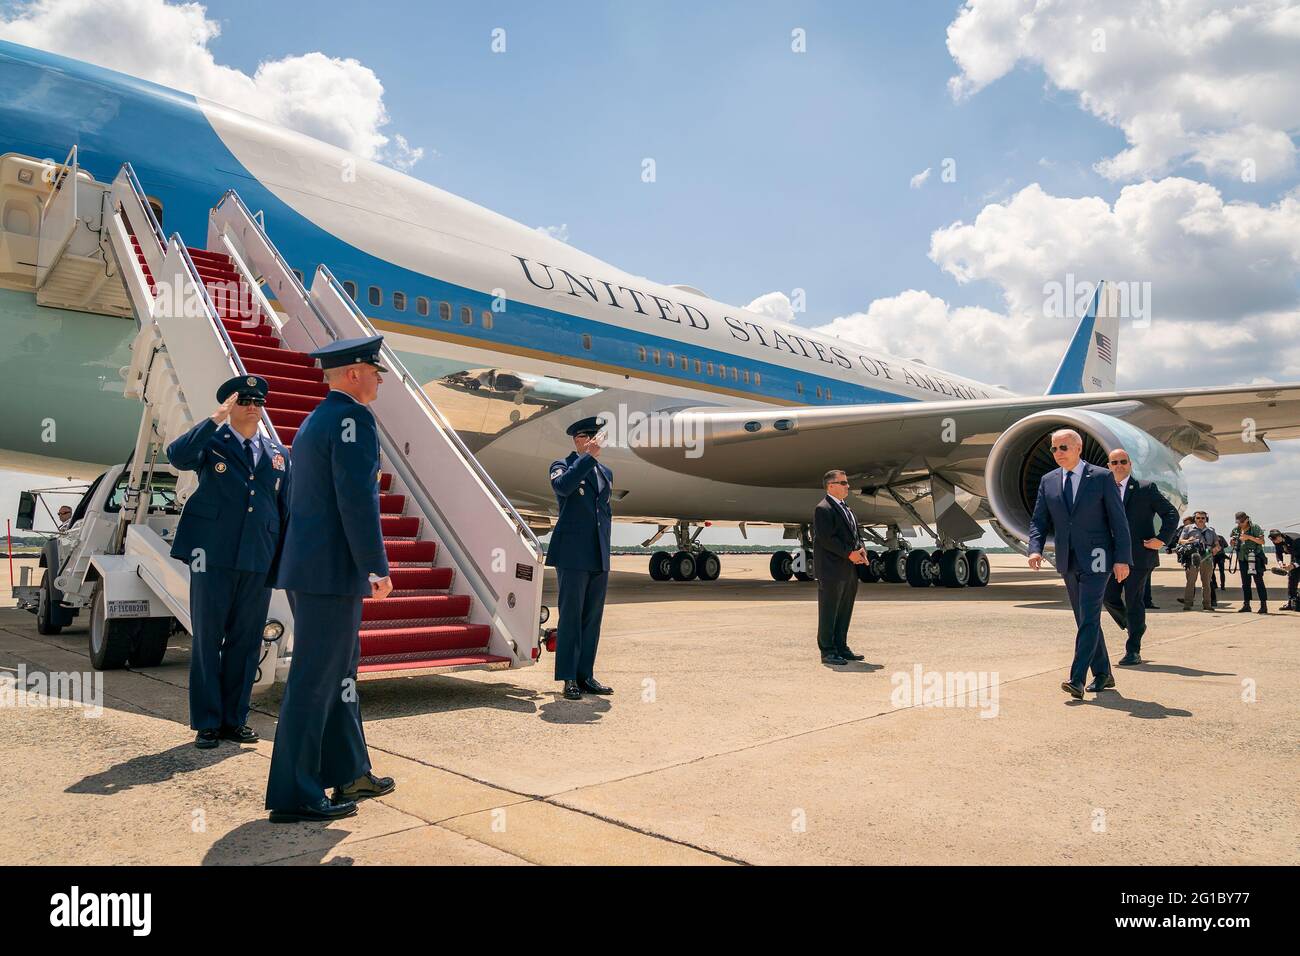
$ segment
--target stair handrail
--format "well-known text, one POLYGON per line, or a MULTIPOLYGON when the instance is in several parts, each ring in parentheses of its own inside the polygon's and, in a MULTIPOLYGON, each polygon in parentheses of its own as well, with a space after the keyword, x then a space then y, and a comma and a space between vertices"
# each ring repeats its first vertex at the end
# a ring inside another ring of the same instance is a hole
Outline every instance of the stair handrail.
MULTIPOLYGON (((385 363, 416 396, 426 410, 440 425, 464 461, 479 478, 511 520, 526 542, 530 543, 539 557, 544 553, 537 537, 482 465, 469 449, 435 403, 428 397, 420 383, 414 379, 386 341, 381 348, 385 363)), ((317 269, 347 306, 363 329, 371 335, 379 334, 369 319, 359 308, 327 266, 320 264, 317 269)))
MULTIPOLYGON (((210 324, 214 326, 219 334, 221 344, 237 373, 242 376, 248 376, 249 372, 244 365, 227 331, 187 248, 181 239, 179 233, 174 233, 171 238, 178 246, 190 275, 192 281, 200 291, 207 310, 210 324)), ((264 405, 261 410, 261 423, 268 431, 270 436, 279 442, 279 437, 264 405)))
POLYGON ((128 184, 142 207, 146 218, 146 223, 151 229, 160 246, 165 250, 167 242, 161 227, 147 198, 132 166, 129 162, 125 162, 122 167, 122 171, 126 176, 128 184))
POLYGON ((77 158, 78 147, 75 143, 71 148, 64 163, 59 169, 51 183, 51 189, 42 204, 42 219, 48 211, 50 205, 61 190, 77 158))

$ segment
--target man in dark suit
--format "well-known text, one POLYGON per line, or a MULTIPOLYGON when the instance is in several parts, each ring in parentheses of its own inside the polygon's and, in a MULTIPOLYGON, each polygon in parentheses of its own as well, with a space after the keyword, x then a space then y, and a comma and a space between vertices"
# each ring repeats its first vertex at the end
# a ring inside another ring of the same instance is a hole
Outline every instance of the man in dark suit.
POLYGON ((1153 571, 1159 564, 1160 549, 1173 545, 1180 528, 1177 510, 1153 483, 1140 480, 1132 476, 1132 463, 1129 455, 1124 448, 1116 448, 1108 455, 1108 466, 1116 484, 1127 518, 1133 554, 1133 562, 1129 574, 1122 584, 1113 577, 1107 581, 1104 600, 1105 606, 1118 625, 1128 633, 1124 657, 1118 663, 1124 666, 1141 664, 1140 652, 1141 640, 1146 629, 1146 610, 1143 596, 1153 571), (1154 529, 1157 515, 1160 519, 1159 533, 1154 529))
POLYGON ((384 598, 393 590, 381 528, 379 498, 380 450, 375 416, 366 406, 376 399, 384 370, 379 360, 382 336, 337 341, 312 353, 320 362, 330 391, 297 431, 293 446, 295 484, 290 499, 290 516, 277 585, 289 592, 295 627, 292 661, 280 710, 265 801, 273 822, 335 819, 356 814, 356 801, 391 793, 395 788, 394 780, 371 773, 356 685, 360 653, 359 633, 363 598, 384 598), (326 787, 334 787, 332 800, 324 795, 326 787))
POLYGON ((823 476, 825 495, 814 510, 814 573, 818 583, 818 646, 823 664, 846 665, 850 660, 863 661, 863 655, 855 654, 847 644, 847 633, 852 617, 859 579, 856 566, 865 563, 865 552, 862 546, 857 521, 845 503, 849 489, 846 472, 832 469, 823 476))
POLYGON ((259 428, 269 383, 259 376, 237 376, 223 383, 216 392, 219 408, 167 447, 167 458, 177 470, 198 472, 198 487, 185 504, 170 555, 189 564, 192 644, 189 690, 190 718, 198 749, 212 749, 224 738, 241 744, 257 742, 259 736, 246 723, 287 511, 289 463, 287 450, 259 428))
POLYGON ((1115 482, 1105 470, 1082 460, 1082 437, 1072 429, 1062 429, 1051 435, 1051 448, 1058 467, 1041 478, 1028 536, 1029 566, 1035 570, 1041 568, 1043 548, 1049 535, 1054 539, 1057 569, 1064 578, 1077 625, 1075 652, 1068 680, 1060 686, 1076 699, 1082 699, 1085 691, 1098 692, 1115 687, 1099 619, 1106 584, 1112 573, 1121 584, 1127 578, 1132 557, 1129 525, 1115 482), (1083 685, 1090 667, 1094 677, 1093 684, 1083 685))
POLYGON ((613 694, 612 689, 598 681, 593 675, 608 580, 612 514, 611 507, 612 471, 597 460, 603 448, 600 421, 594 416, 572 423, 565 432, 574 440, 574 450, 564 459, 553 461, 547 470, 560 512, 546 552, 545 565, 556 568, 559 594, 559 619, 555 660, 555 679, 563 682, 563 697, 569 700, 580 700, 583 692, 604 695, 613 694))

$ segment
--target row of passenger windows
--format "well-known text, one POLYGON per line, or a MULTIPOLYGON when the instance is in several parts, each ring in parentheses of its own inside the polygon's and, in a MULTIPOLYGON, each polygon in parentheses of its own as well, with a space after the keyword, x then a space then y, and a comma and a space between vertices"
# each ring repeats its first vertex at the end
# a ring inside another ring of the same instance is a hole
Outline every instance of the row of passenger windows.
MULTIPOLYGON (((695 374, 724 379, 730 377, 731 381, 762 386, 761 373, 738 368, 673 353, 638 345, 638 357, 641 362, 688 372, 693 368, 695 374)), ((382 307, 384 299, 383 289, 369 285, 367 300, 371 306, 382 307)), ((394 311, 403 312, 408 309, 408 298, 404 292, 394 291, 391 300, 394 311)), ((428 298, 419 295, 415 299, 416 312, 423 317, 430 315, 431 304, 428 298)), ((474 311, 469 305, 462 305, 459 310, 460 320, 463 325, 469 326, 474 324, 474 311)), ((439 318, 444 321, 452 321, 453 306, 444 301, 437 304, 439 318)), ((342 284, 349 296, 356 300, 358 290, 355 282, 346 279, 342 284)), ((817 384, 816 397, 820 400, 831 400, 831 389, 817 384)), ((482 311, 481 318, 483 328, 490 329, 494 326, 492 312, 482 311)), ((589 351, 593 348, 591 334, 582 334, 582 349, 589 351)), ((805 389, 802 382, 796 382, 796 393, 802 396, 805 389)))
MULTIPOLYGON (((376 286, 368 286, 367 302, 373 307, 382 307, 384 303, 384 294, 382 289, 376 286)), ((404 292, 394 291, 391 297, 392 308, 398 312, 405 312, 408 308, 408 297, 404 292)), ((431 301, 423 296, 416 296, 415 301, 415 309, 419 316, 428 317, 431 311, 431 301)), ((437 303, 438 316, 441 320, 450 322, 453 317, 453 306, 448 302, 444 301, 437 303)), ((462 305, 459 310, 461 324, 469 326, 474 324, 474 311, 469 305, 462 305)), ((493 314, 485 309, 481 314, 481 323, 484 329, 493 329, 493 314)), ((346 279, 342 284, 350 297, 356 302, 358 289, 355 283, 346 279)))
MULTIPOLYGON (((650 363, 656 366, 665 366, 669 369, 687 372, 693 368, 694 374, 725 379, 729 376, 731 380, 761 386, 761 373, 756 371, 752 373, 747 369, 743 369, 697 358, 693 359, 668 351, 661 354, 660 349, 638 346, 638 359, 643 363, 650 363)), ((589 336, 584 336, 584 348, 590 348, 589 336)))

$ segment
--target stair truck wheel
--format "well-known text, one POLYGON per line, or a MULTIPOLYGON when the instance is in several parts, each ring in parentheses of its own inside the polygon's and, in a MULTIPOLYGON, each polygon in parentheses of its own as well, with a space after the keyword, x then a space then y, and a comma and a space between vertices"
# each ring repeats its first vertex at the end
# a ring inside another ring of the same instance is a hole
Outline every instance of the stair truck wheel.
POLYGON ((943 552, 940 561, 940 582, 944 587, 955 588, 966 587, 969 581, 970 573, 970 568, 966 553, 958 549, 950 549, 943 552))
POLYGON ((991 567, 987 556, 983 550, 967 550, 966 555, 969 568, 968 586, 973 587, 984 587, 988 585, 991 575, 991 567))
POLYGON ((152 618, 141 620, 129 658, 130 665, 134 668, 144 668, 160 666, 164 658, 172 629, 173 618, 152 618))
POLYGON ((783 550, 774 553, 771 557, 769 569, 772 579, 778 581, 789 581, 793 575, 793 556, 788 552, 783 550))
POLYGON ((706 550, 697 556, 697 575, 700 580, 707 581, 717 580, 720 575, 721 567, 720 559, 715 553, 706 550))
POLYGON ((694 555, 685 551, 679 551, 671 557, 671 575, 674 581, 687 581, 695 578, 697 562, 694 555))
POLYGON ((919 588, 929 587, 931 580, 928 565, 931 561, 931 555, 922 549, 917 549, 908 553, 905 564, 905 577, 908 584, 913 587, 919 588))
POLYGON ((100 584, 96 589, 91 608, 89 628, 89 649, 92 666, 99 671, 119 669, 125 665, 133 649, 139 621, 134 619, 108 619, 106 615, 106 600, 104 587, 100 584))
POLYGON ((666 581, 671 579, 671 565, 672 555, 665 551, 657 551, 652 554, 649 560, 649 572, 653 581, 666 581))
POLYGON ((54 594, 53 583, 54 569, 47 567, 45 575, 38 593, 37 624, 38 633, 45 635, 58 635, 62 630, 63 625, 58 622, 58 608, 54 594))

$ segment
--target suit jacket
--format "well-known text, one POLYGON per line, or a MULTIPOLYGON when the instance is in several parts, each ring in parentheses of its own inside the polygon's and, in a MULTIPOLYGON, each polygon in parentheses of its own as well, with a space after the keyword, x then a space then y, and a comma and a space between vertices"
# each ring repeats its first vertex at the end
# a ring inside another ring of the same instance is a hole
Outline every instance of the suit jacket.
POLYGON ((546 552, 545 564, 552 567, 593 571, 608 571, 612 517, 611 501, 612 471, 590 455, 573 451, 565 458, 551 463, 548 472, 558 503, 559 515, 546 552))
POLYGON ((389 570, 381 526, 379 498, 380 450, 375 419, 369 408, 342 392, 333 389, 308 416, 295 436, 293 447, 295 481, 289 501, 289 519, 277 587, 314 594, 367 597, 372 593, 368 575, 386 576, 389 570))
POLYGON ((857 576, 856 566, 849 560, 848 554, 862 547, 856 521, 851 525, 837 501, 828 494, 817 505, 814 512, 814 539, 813 543, 814 573, 819 581, 841 582, 857 576))
POLYGON ((208 417, 167 447, 168 461, 179 470, 198 472, 199 485, 185 505, 171 549, 171 556, 188 563, 195 561, 195 550, 201 550, 205 566, 252 572, 267 572, 270 587, 281 550, 284 528, 287 521, 290 468, 288 451, 274 440, 264 441, 261 458, 255 468, 244 452, 243 439, 226 422, 219 426, 208 417))
POLYGON ((1143 542, 1151 538, 1159 538, 1165 547, 1172 545, 1176 539, 1180 529, 1180 521, 1176 509, 1152 482, 1137 480, 1130 475, 1122 501, 1128 521, 1133 557, 1133 568, 1156 568, 1160 562, 1160 551, 1147 548, 1143 542), (1154 519, 1160 517, 1160 532, 1156 532, 1154 519))
POLYGON ((1068 506, 1063 495, 1064 472, 1059 467, 1044 475, 1040 482, 1030 527, 1029 554, 1041 554, 1047 537, 1053 537, 1056 550, 1056 566, 1063 575, 1073 561, 1083 573, 1109 573, 1115 563, 1132 564, 1132 551, 1129 523, 1114 480, 1107 470, 1086 462, 1075 493, 1073 507, 1068 506), (1101 561, 1095 572, 1093 567, 1099 549, 1101 561))

